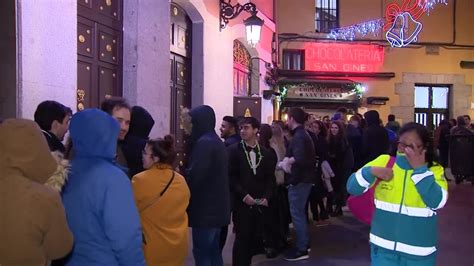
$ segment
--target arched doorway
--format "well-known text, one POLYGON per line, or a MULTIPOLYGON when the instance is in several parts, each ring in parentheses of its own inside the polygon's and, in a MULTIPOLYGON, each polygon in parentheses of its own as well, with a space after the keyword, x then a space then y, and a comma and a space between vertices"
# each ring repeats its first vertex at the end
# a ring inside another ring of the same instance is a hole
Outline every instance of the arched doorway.
POLYGON ((185 150, 187 139, 183 129, 180 123, 180 112, 182 108, 191 108, 191 58, 192 50, 191 43, 192 27, 190 19, 184 10, 173 2, 170 7, 170 59, 171 77, 170 82, 171 104, 170 116, 171 120, 170 128, 171 134, 175 135, 176 141, 177 161, 181 169, 185 164, 186 153, 185 150))
POLYGON ((233 86, 234 84, 233 92, 234 96, 250 96, 250 88, 251 66, 251 58, 250 54, 243 44, 239 40, 234 40, 233 49, 233 60, 234 64, 233 71, 233 86))
POLYGON ((253 74, 252 59, 251 54, 240 40, 234 40, 233 49, 233 91, 234 99, 233 114, 235 117, 252 116, 260 120, 261 118, 261 98, 257 97, 251 97, 252 92, 256 88, 252 88, 252 84, 256 84, 252 80, 254 76, 253 74))

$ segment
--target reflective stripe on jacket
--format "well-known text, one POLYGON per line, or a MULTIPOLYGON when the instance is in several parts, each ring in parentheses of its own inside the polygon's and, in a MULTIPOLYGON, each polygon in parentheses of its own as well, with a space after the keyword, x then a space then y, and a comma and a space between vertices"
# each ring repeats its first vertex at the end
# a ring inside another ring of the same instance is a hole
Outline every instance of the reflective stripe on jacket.
MULTIPOLYGON (((437 215, 436 211, 445 205, 448 197, 447 186, 442 166, 437 165, 430 167, 425 166, 415 169, 411 168, 404 154, 398 154, 393 168, 394 176, 390 181, 380 181, 375 190, 375 202, 376 210, 372 222, 370 238, 370 242, 382 248, 417 256, 426 256, 436 252, 437 234, 437 215)), ((366 192, 375 182, 376 177, 371 174, 371 167, 385 167, 390 157, 386 155, 381 155, 351 175, 347 184, 348 192, 355 196, 366 192)))

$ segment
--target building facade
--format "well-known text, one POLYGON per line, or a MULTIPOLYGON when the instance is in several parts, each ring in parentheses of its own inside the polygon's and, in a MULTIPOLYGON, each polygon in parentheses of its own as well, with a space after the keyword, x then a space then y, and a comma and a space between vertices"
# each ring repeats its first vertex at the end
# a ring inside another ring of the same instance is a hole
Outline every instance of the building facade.
POLYGON ((474 61, 474 29, 470 24, 470 18, 474 11, 474 2, 469 0, 450 0, 445 4, 435 4, 430 11, 418 6, 418 1, 394 0, 364 0, 360 1, 340 0, 304 0, 298 1, 278 0, 276 5, 279 54, 279 90, 285 94, 282 103, 283 112, 285 106, 303 106, 310 112, 321 115, 332 114, 339 105, 363 113, 369 109, 378 110, 385 122, 388 114, 395 114, 400 122, 417 121, 434 129, 441 119, 465 114, 474 115, 474 69, 469 68, 469 62, 474 61))
MULTIPOLYGON (((45 100, 56 100, 79 111, 84 108, 97 107, 102 100, 110 96, 123 96, 133 105, 140 105, 149 110, 156 122, 150 136, 157 137, 168 133, 181 134, 179 112, 182 107, 191 108, 205 103, 215 108, 218 124, 223 116, 234 114, 234 110, 252 115, 260 113, 260 117, 265 123, 272 120, 272 102, 261 97, 264 91, 270 89, 263 79, 272 61, 272 46, 275 30, 273 1, 253 1, 257 7, 257 16, 264 20, 260 41, 254 48, 247 44, 243 20, 250 16, 246 11, 230 21, 226 28, 220 29, 220 2, 203 0, 148 0, 144 1, 132 0, 44 0, 38 1, 10 0, 1 2, 2 25, 0 29, 4 35, 0 44, 2 49, 0 62, 2 83, 0 94, 0 116, 32 118, 38 103, 45 100), (244 91, 236 94, 234 88, 240 83, 235 79, 236 65, 234 51, 235 43, 249 54, 243 73, 248 74, 239 82, 248 84, 244 91), (256 106, 234 106, 234 102, 241 104, 234 96, 244 98, 246 104, 252 103, 256 106)), ((228 3, 234 5, 248 2, 235 0, 228 3)))

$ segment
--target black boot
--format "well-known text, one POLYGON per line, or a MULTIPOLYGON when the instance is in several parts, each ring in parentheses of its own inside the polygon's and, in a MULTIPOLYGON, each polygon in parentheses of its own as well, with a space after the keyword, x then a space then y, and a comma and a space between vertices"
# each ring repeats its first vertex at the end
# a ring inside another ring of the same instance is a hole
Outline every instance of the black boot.
POLYGON ((334 217, 342 216, 343 215, 342 208, 339 206, 337 206, 334 211, 335 212, 331 213, 331 216, 334 217))

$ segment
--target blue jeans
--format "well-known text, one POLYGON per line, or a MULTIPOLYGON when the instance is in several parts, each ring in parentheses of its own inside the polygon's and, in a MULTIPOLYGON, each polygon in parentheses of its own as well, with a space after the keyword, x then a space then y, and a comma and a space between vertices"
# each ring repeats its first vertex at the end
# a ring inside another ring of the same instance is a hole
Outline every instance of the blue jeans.
POLYGON ((195 266, 223 266, 223 260, 220 247, 220 236, 221 228, 202 228, 192 227, 193 247, 193 253, 195 261, 195 266))
POLYGON ((404 255, 403 253, 398 252, 384 249, 372 244, 371 245, 371 265, 374 266, 435 266, 436 262, 436 253, 429 255, 425 257, 417 256, 404 255))
POLYGON ((300 251, 306 251, 309 246, 309 241, 308 222, 305 209, 306 205, 310 192, 312 188, 312 184, 308 183, 300 183, 296 185, 290 185, 288 188, 288 198, 290 207, 290 211, 294 227, 296 234, 296 248, 300 251))

